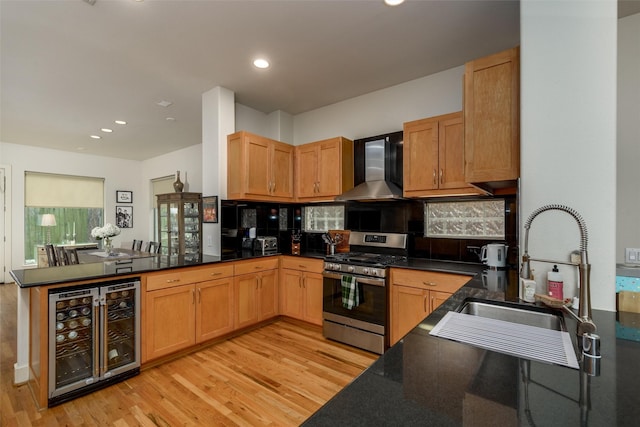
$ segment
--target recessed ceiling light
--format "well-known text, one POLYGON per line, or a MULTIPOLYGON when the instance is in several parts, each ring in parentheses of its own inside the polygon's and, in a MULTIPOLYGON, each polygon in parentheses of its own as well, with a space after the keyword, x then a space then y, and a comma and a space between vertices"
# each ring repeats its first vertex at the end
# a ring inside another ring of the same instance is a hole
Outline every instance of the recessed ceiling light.
POLYGON ((91 135, 89 136, 93 139, 101 139, 101 136, 97 135, 91 135))
POLYGON ((262 58, 258 58, 253 61, 254 66, 261 69, 265 69, 269 67, 271 65, 270 64, 267 60, 262 58))
POLYGON ((126 121, 120 120, 115 120, 115 123, 121 125, 126 125, 127 123, 126 121))
POLYGON ((166 117, 165 120, 168 121, 174 121, 177 120, 173 117, 166 117))
POLYGON ((108 128, 101 128, 101 131, 108 133, 114 132, 113 131, 113 130, 108 128))
POLYGON ((172 102, 164 100, 162 100, 157 103, 157 105, 167 108, 166 107, 172 105, 172 102))
POLYGON ((406 0, 384 0, 385 4, 389 5, 390 6, 396 6, 401 4, 406 0))

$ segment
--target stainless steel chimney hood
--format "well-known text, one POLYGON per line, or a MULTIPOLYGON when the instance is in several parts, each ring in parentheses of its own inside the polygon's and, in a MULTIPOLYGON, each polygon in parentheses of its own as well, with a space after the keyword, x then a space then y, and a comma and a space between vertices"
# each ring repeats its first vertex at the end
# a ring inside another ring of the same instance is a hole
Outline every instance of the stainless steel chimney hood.
MULTIPOLYGON (((376 137, 368 138, 364 144, 364 153, 365 181, 352 189, 337 197, 335 201, 375 201, 404 200, 402 189, 388 178, 386 168, 389 162, 398 160, 394 157, 403 149, 400 140, 395 151, 389 149, 389 136, 383 136, 377 139, 376 137)), ((399 160, 401 165, 402 160, 401 156, 399 160)))

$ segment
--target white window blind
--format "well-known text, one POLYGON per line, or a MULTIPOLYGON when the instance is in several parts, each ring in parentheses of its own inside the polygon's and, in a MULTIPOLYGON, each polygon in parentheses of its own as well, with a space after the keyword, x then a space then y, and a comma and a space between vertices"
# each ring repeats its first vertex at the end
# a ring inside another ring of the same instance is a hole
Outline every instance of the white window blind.
POLYGON ((30 172, 25 172, 25 206, 30 207, 56 207, 79 208, 103 208, 104 202, 104 178, 99 178, 65 175, 30 172))

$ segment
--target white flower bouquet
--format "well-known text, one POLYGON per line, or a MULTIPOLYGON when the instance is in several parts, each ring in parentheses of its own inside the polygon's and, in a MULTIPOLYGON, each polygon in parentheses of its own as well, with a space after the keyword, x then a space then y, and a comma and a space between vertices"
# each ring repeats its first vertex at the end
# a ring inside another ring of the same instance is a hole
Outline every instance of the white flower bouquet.
POLYGON ((99 240, 106 238, 108 239, 120 234, 121 231, 120 228, 109 223, 108 223, 101 227, 96 227, 92 229, 91 234, 92 237, 99 240))

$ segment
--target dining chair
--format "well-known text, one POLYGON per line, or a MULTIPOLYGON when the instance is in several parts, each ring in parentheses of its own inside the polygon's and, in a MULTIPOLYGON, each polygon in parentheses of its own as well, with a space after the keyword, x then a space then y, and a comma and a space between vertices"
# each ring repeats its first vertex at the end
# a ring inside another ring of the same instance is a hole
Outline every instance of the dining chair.
POLYGON ((159 244, 158 242, 150 241, 146 244, 145 251, 145 252, 156 253, 158 253, 159 249, 159 244))
POLYGON ((142 245, 143 241, 141 240, 135 240, 134 238, 132 246, 131 250, 140 251, 142 250, 142 245))
POLYGON ((58 261, 57 265, 61 266, 65 265, 69 265, 69 259, 64 247, 56 247, 55 250, 56 250, 57 260, 58 261))
POLYGON ((54 246, 51 244, 45 244, 45 250, 47 255, 48 265, 50 267, 57 266, 58 264, 56 253, 54 246))
POLYGON ((78 255, 77 248, 65 248, 65 252, 68 260, 68 264, 70 265, 75 264, 79 264, 79 259, 78 255))

